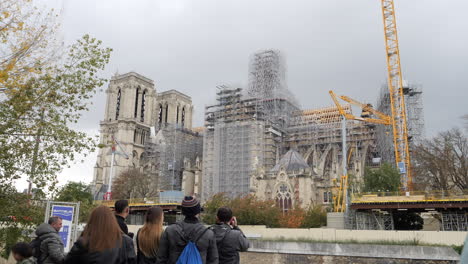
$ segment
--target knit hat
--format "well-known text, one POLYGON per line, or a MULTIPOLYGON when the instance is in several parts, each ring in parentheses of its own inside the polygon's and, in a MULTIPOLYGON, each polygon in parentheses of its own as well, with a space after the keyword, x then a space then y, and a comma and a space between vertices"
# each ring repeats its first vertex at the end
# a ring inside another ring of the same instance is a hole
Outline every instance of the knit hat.
POLYGON ((194 216, 200 213, 201 212, 201 208, 199 200, 194 197, 190 196, 185 196, 184 199, 181 204, 182 206, 182 214, 186 216, 194 216))

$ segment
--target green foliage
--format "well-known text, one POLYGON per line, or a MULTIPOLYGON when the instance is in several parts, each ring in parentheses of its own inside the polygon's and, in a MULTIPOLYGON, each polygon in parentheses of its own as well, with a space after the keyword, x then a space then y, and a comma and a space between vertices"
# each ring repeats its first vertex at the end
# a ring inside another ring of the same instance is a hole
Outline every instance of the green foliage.
POLYGON ((326 212, 322 206, 318 205, 313 205, 315 206, 312 206, 307 210, 306 211, 304 219, 301 225, 302 228, 318 228, 326 225, 327 221, 327 217, 326 212))
POLYGON ((364 192, 394 192, 398 191, 400 183, 400 175, 396 168, 385 162, 379 169, 374 169, 366 168, 364 176, 364 192))
POLYGON ((93 201, 93 195, 92 197, 90 186, 80 182, 69 182, 58 191, 56 200, 61 201, 71 202, 75 202, 92 203, 93 201))
POLYGON ((223 192, 215 195, 203 205, 204 211, 202 214, 202 220, 207 224, 215 224, 217 209, 224 206, 230 207, 237 219, 240 225, 265 225, 268 227, 276 227, 295 228, 299 227, 306 228, 311 228, 320 227, 326 224, 326 211, 320 206, 313 206, 305 210, 299 207, 292 210, 285 214, 277 207, 274 200, 261 200, 252 195, 243 196, 232 199, 226 196, 223 192))
POLYGON ((99 77, 99 73, 109 61, 111 49, 101 47, 102 42, 86 35, 69 48, 67 56, 53 64, 47 66, 45 70, 29 75, 25 83, 16 87, 7 87, 4 98, 0 103, 0 183, 9 184, 25 175, 29 177, 37 188, 52 187, 57 175, 64 166, 75 160, 75 153, 86 153, 95 148, 95 140, 84 133, 70 128, 70 124, 77 123, 83 111, 87 111, 92 97, 96 93, 96 89, 104 84, 106 80, 99 77))
POLYGON ((12 246, 17 242, 21 240, 25 241, 29 241, 29 235, 36 226, 43 221, 44 215, 44 209, 41 203, 37 201, 29 200, 28 195, 17 192, 13 185, 0 185, 0 211, 0 219, 2 226, 0 229, 0 247, 1 251, 0 253, 2 257, 8 257, 12 246))
POLYGON ((256 197, 252 195, 246 195, 248 196, 238 197, 232 200, 230 206, 233 211, 233 213, 237 218, 239 224, 248 225, 265 225, 268 227, 279 227, 279 219, 281 212, 273 200, 260 200, 256 197))
POLYGON ((80 211, 79 222, 86 222, 90 212, 94 208, 93 201, 93 195, 92 197, 90 186, 80 182, 69 182, 58 191, 55 200, 59 201, 70 202, 80 202, 80 211))
POLYGON ((216 222, 216 215, 218 208, 225 206, 229 206, 230 204, 230 199, 223 193, 219 193, 214 195, 211 199, 206 202, 203 207, 204 210, 202 215, 202 219, 204 223, 209 224, 215 224, 216 222))

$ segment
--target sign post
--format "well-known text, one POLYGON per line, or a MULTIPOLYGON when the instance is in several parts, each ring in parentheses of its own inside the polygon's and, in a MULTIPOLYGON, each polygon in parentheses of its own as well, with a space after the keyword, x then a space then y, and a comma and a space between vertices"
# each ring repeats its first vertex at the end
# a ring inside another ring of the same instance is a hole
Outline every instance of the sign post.
POLYGON ((48 201, 46 211, 44 222, 47 222, 49 217, 57 216, 62 218, 62 228, 58 231, 64 245, 64 251, 67 252, 70 250, 73 243, 77 238, 78 232, 78 224, 79 216, 80 202, 62 202, 48 201))

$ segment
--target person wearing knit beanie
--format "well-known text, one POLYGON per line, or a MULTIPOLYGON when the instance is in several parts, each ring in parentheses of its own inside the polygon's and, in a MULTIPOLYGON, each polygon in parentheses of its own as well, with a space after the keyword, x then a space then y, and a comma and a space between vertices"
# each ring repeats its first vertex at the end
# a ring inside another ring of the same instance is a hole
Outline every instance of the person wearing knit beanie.
POLYGON ((199 200, 197 198, 190 196, 185 196, 184 199, 181 204, 182 206, 182 214, 186 216, 187 217, 193 217, 201 213, 201 208, 199 200))
POLYGON ((181 203, 181 210, 185 218, 175 224, 169 225, 162 234, 156 263, 167 264, 173 264, 177 263, 189 240, 196 245, 203 264, 219 264, 217 245, 216 247, 216 238, 213 231, 204 226, 200 221, 198 217, 201 211, 200 201, 196 198, 191 196, 185 196, 181 203))

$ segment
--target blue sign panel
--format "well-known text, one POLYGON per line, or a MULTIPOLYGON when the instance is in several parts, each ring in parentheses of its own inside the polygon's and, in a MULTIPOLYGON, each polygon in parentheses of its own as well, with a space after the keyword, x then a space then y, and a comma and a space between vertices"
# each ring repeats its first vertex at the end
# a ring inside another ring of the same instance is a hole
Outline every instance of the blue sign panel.
POLYGON ((400 174, 402 174, 406 173, 405 163, 403 162, 398 162, 398 167, 400 174))
POLYGON ((59 229, 59 234, 62 239, 63 243, 64 243, 65 251, 68 252, 70 246, 71 234, 71 228, 73 221, 74 211, 74 207, 72 206, 53 205, 52 208, 52 212, 51 216, 57 216, 62 218, 62 227, 60 231, 59 229))

